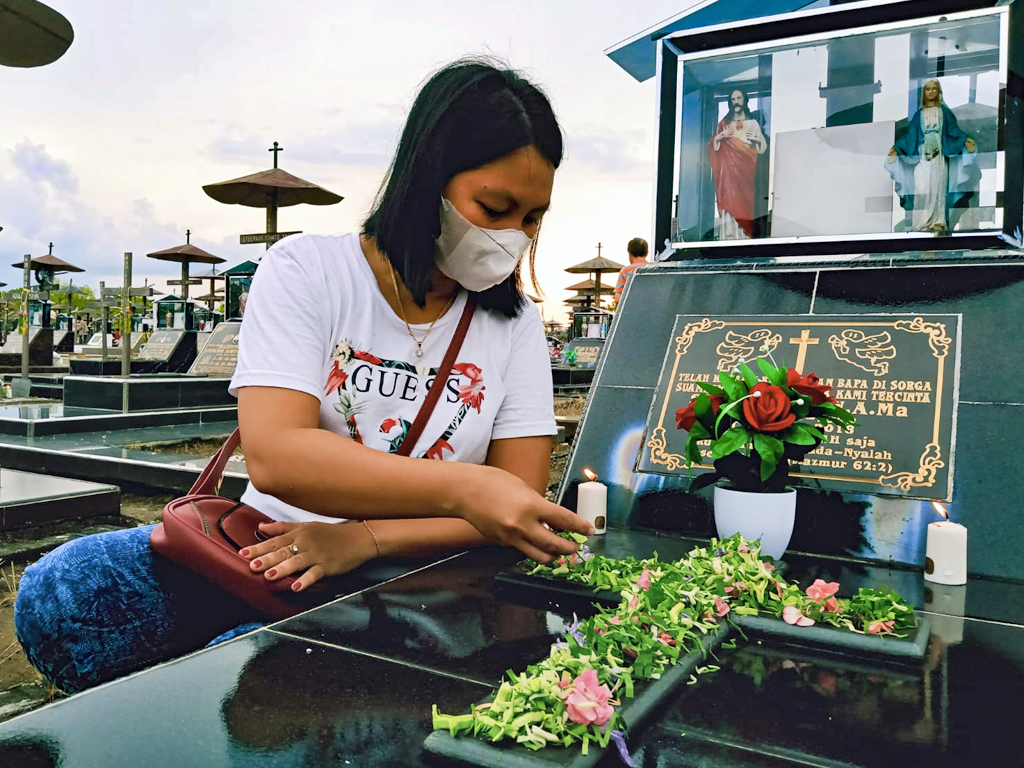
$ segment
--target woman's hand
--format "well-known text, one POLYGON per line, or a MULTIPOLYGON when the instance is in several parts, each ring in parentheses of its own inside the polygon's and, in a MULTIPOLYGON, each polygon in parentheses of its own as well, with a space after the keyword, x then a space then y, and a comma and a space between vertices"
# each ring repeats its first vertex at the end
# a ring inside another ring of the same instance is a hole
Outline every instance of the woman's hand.
POLYGON ((495 542, 515 547, 528 557, 544 564, 561 555, 568 555, 577 550, 575 543, 555 535, 547 526, 556 531, 574 531, 584 535, 593 535, 594 529, 586 520, 569 510, 549 502, 520 478, 506 471, 492 467, 472 465, 473 473, 461 489, 456 510, 459 516, 474 526, 482 535, 495 542))
POLYGON ((334 524, 317 522, 296 523, 292 522, 273 522, 259 525, 260 533, 273 538, 242 550, 238 554, 250 560, 251 569, 272 581, 302 572, 302 576, 293 584, 293 591, 301 591, 322 578, 349 572, 376 556, 376 547, 370 533, 360 521, 334 524))
POLYGON ((965 147, 968 152, 971 153, 975 152, 976 148, 976 144, 972 137, 968 137, 965 142, 965 147))
POLYGON ((897 153, 894 147, 888 152, 887 162, 891 162, 895 161, 897 157, 897 153))

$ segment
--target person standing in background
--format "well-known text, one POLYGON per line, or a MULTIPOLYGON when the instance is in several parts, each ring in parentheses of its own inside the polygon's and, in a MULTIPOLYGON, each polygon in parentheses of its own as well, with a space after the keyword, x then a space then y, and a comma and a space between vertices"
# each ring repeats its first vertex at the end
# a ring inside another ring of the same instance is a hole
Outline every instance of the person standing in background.
POLYGON ((626 281, 630 274, 641 266, 647 263, 648 245, 644 239, 640 238, 633 238, 627 245, 627 250, 629 258, 629 264, 620 270, 614 292, 614 305, 617 307, 626 284, 626 281))

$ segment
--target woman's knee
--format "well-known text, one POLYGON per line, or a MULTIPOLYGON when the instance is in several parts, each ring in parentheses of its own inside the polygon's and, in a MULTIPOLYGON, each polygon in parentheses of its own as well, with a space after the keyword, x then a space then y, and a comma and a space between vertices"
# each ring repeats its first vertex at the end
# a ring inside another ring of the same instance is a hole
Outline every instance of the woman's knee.
POLYGON ((20 582, 15 605, 15 631, 28 659, 50 681, 69 692, 79 690, 120 674, 141 649, 159 644, 162 603, 147 560, 153 558, 148 549, 148 529, 132 529, 76 539, 63 545, 27 568, 20 582))

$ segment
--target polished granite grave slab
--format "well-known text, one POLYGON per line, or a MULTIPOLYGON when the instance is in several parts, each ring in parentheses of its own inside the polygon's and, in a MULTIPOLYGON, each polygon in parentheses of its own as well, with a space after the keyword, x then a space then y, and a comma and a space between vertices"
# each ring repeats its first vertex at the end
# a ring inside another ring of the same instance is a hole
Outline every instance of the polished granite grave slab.
POLYGON ((440 673, 457 675, 493 686, 509 667, 522 668, 546 656, 552 642, 563 634, 573 615, 553 608, 538 608, 504 601, 495 596, 493 582, 496 572, 518 560, 517 553, 487 548, 459 556, 439 566, 428 568, 342 601, 338 601, 274 625, 278 631, 384 657, 440 673))
MULTIPOLYGON (((448 713, 461 713, 492 689, 506 668, 520 669, 542 657, 568 618, 561 612, 503 602, 492 578, 518 556, 489 549, 454 557, 216 647, 82 694, 0 725, 0 766, 21 758, 28 765, 339 766, 422 766, 420 746, 430 727, 430 704, 448 713)), ((679 687, 648 730, 630 735, 631 753, 639 766, 859 766, 932 765, 941 768, 978 763, 989 754, 993 765, 1020 765, 1024 720, 1024 626, 947 616, 936 626, 926 659, 915 665, 867 662, 753 641, 719 657, 723 670, 679 687)), ((800 563, 809 577, 831 575, 831 562, 800 563)), ((1004 584, 995 584, 991 593, 1002 600, 1004 584)))
POLYGON ((4 531, 61 520, 75 519, 107 515, 117 515, 120 507, 120 489, 115 486, 17 470, 5 467, 0 469, 0 531, 4 531))
POLYGON ((164 410, 124 413, 69 406, 59 402, 0 407, 0 435, 32 437, 88 432, 113 431, 151 427, 212 423, 237 419, 237 409, 235 405, 173 410, 164 410))
POLYGON ((460 711, 487 693, 487 688, 474 682, 436 674, 267 631, 261 631, 158 668, 92 690, 0 725, 0 765, 21 768, 30 766, 178 768, 184 766, 275 768, 306 766, 418 766, 422 742, 430 732, 430 706, 435 703, 446 710, 460 711))
MULTIPOLYGON (((209 458, 140 447, 198 439, 222 441, 236 428, 235 409, 231 409, 232 420, 217 419, 193 423, 146 426, 145 420, 131 428, 125 423, 124 428, 90 432, 74 432, 34 437, 0 434, 0 465, 26 470, 40 469, 53 474, 118 483, 125 482, 172 491, 188 491, 209 458)), ((244 491, 248 480, 243 461, 231 461, 226 470, 222 490, 226 495, 236 497, 244 491)))
POLYGON ((687 750, 700 754, 706 744, 738 759, 754 754, 804 765, 882 767, 903 766, 1024 765, 1024 745, 1019 736, 1024 720, 1024 627, 966 620, 953 630, 934 636, 924 663, 916 669, 866 665, 806 652, 752 645, 721 654, 721 671, 681 690, 676 701, 666 706, 653 738, 688 745, 687 750))

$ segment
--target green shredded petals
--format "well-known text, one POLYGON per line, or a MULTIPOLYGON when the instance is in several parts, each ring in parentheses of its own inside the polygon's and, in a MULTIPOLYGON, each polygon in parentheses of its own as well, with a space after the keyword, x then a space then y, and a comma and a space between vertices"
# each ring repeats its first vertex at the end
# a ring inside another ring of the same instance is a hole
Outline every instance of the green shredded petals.
MULTIPOLYGON (((458 736, 468 735, 496 742, 509 739, 535 750, 558 744, 565 749, 577 744, 585 756, 592 742, 607 748, 613 730, 626 730, 619 709, 624 702, 634 697, 636 681, 657 680, 681 658, 698 651, 707 661, 708 651, 703 639, 732 615, 782 618, 784 608, 792 605, 815 622, 863 634, 878 622, 893 622, 881 635, 902 638, 917 628, 913 610, 894 590, 861 588, 851 599, 830 597, 815 601, 797 585, 782 578, 770 560, 760 557, 758 542, 747 542, 738 535, 722 540, 712 539, 708 546, 696 547, 677 561, 664 562, 654 557, 614 559, 598 554, 583 557, 561 558, 548 565, 526 560, 526 574, 584 584, 594 591, 617 594, 621 602, 613 609, 596 604, 596 614, 573 625, 565 640, 552 645, 547 658, 520 671, 508 670, 491 698, 462 715, 444 715, 432 707, 433 728, 458 736), (600 685, 608 687, 613 714, 602 726, 573 722, 567 700, 578 677, 590 669, 596 673, 600 685)), ((686 684, 696 684, 700 675, 720 671, 717 664, 698 665, 686 684)), ((561 536, 583 545, 587 537, 563 532, 561 536)), ((737 648, 736 637, 723 642, 722 648, 737 648)))

